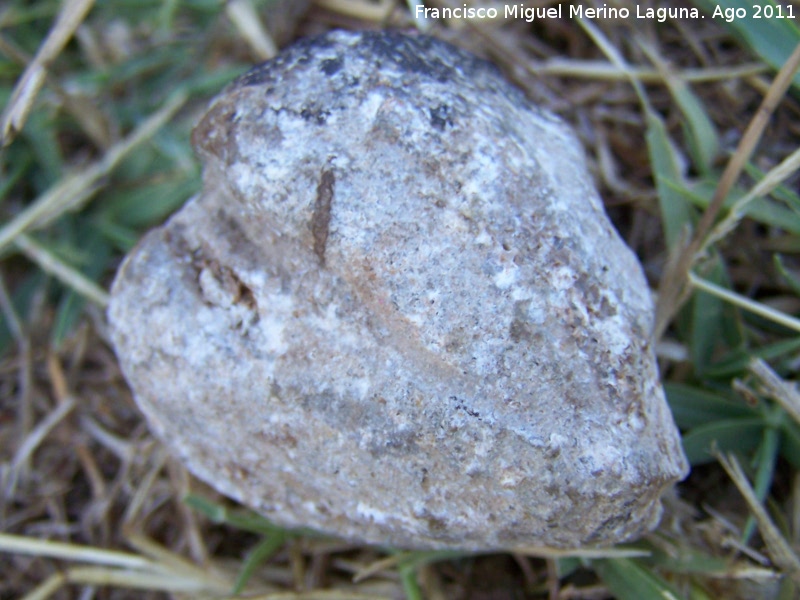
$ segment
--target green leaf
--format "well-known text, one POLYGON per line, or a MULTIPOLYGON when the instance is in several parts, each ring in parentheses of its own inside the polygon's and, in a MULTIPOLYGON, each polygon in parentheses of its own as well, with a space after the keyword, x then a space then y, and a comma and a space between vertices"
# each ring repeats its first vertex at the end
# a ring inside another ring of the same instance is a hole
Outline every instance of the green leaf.
MULTIPOLYGON (((785 185, 779 185, 772 190, 770 196, 781 202, 794 212, 800 214, 800 195, 796 192, 785 185)), ((766 173, 751 162, 744 165, 746 173, 757 183, 759 183, 765 178, 766 173)))
POLYGON ((796 469, 800 469, 800 426, 788 419, 786 419, 780 426, 781 435, 780 454, 784 458, 796 469))
POLYGON ((577 570, 581 565, 581 559, 576 557, 567 557, 565 558, 560 558, 556 559, 556 566, 558 577, 563 578, 567 577, 577 570))
POLYGON ((237 578, 232 592, 234 596, 239 595, 243 590, 257 568, 261 566, 275 554, 286 542, 287 536, 282 531, 276 531, 263 539, 248 555, 244 562, 237 578))
POLYGON ((777 253, 773 258, 773 263, 776 269, 790 287, 794 294, 800 296, 800 279, 798 279, 788 271, 783 262, 782 257, 777 253))
POLYGON ((129 252, 138 242, 141 236, 137 229, 121 225, 112 221, 105 214, 93 219, 93 221, 99 232, 118 250, 124 253, 129 252))
MULTIPOLYGON (((767 197, 759 197, 752 200, 747 204, 744 210, 745 216, 765 225, 778 228, 793 234, 800 235, 800 214, 783 203, 767 197)), ((704 179, 694 183, 690 189, 678 190, 683 194, 684 198, 703 210, 709 205, 718 181, 714 179, 704 179)), ((728 209, 745 194, 741 187, 734 187, 726 198, 722 208, 728 209)))
POLYGON ((193 176, 187 177, 185 173, 163 174, 154 184, 138 186, 125 192, 117 191, 112 199, 108 199, 103 206, 103 219, 115 225, 136 228, 142 228, 154 225, 159 223, 187 201, 189 197, 197 191, 200 185, 200 178, 193 176))
POLYGON ((683 115, 685 119, 684 130, 688 147, 698 170, 702 173, 709 173, 719 153, 719 138, 716 130, 701 100, 696 96, 685 82, 677 78, 671 78, 668 83, 671 93, 683 115))
MULTIPOLYGON (((13 147, 16 157, 3 161, 7 164, 0 163, 0 201, 5 199, 10 191, 29 169, 33 163, 33 159, 30 153, 26 151, 19 152, 17 147, 13 147)), ((12 149, 7 152, 11 153, 12 149)))
POLYGON ((426 564, 448 560, 454 560, 474 556, 473 552, 461 550, 434 550, 430 551, 413 551, 403 552, 401 557, 397 562, 398 566, 410 567, 415 569, 426 564))
MULTIPOLYGON (((714 295, 696 289, 692 297, 691 306, 692 313, 689 334, 689 346, 692 363, 698 375, 704 375, 711 364, 716 351, 722 343, 730 347, 740 347, 743 343, 741 320, 737 308, 714 295)), ((717 252, 712 251, 710 260, 704 262, 704 278, 724 288, 730 288, 730 283, 722 259, 717 252)))
POLYGON ((31 183, 35 186, 37 192, 41 193, 55 183, 62 176, 64 161, 60 151, 61 146, 56 137, 56 128, 52 126, 48 118, 40 111, 33 111, 27 121, 22 131, 23 136, 29 144, 31 153, 36 159, 37 167, 30 178, 31 183))
MULTIPOLYGON (((648 42, 640 41, 639 45, 648 56, 662 74, 665 83, 675 103, 683 116, 683 127, 685 138, 696 167, 701 173, 707 173, 711 169, 719 151, 719 140, 717 132, 702 102, 693 92, 683 77, 668 67, 654 47, 648 42)), ((651 112, 651 108, 644 98, 644 91, 638 92, 646 112, 651 112)))
POLYGON ((731 566, 729 559, 711 556, 699 550, 687 547, 681 547, 678 553, 668 553, 654 546, 651 551, 651 557, 647 559, 649 564, 672 573, 709 575, 710 574, 730 574, 731 566))
POLYGON ((204 96, 217 93, 224 87, 239 76, 248 71, 250 65, 237 65, 233 66, 222 66, 210 72, 199 70, 181 81, 181 88, 185 90, 189 95, 196 96, 200 95, 204 96))
POLYGON ((242 530, 265 535, 283 531, 260 515, 246 511, 231 511, 226 507, 194 494, 190 494, 184 498, 184 502, 193 509, 203 514, 214 523, 226 524, 242 530))
MULTIPOLYGON (((11 303, 17 318, 23 323, 28 319, 31 311, 35 303, 35 298, 42 293, 43 288, 47 289, 49 278, 42 270, 34 270, 26 274, 22 280, 15 288, 12 294, 11 303)), ((12 335, 7 321, 4 314, 0 319, 0 356, 3 356, 9 348, 12 340, 12 335)))
POLYGON ((738 349, 731 352, 704 372, 704 376, 714 378, 727 378, 745 371, 750 361, 754 358, 761 358, 769 362, 800 350, 800 337, 785 340, 753 350, 749 349, 738 349))
POLYGON ((754 451, 760 444, 763 430, 766 426, 765 420, 761 418, 745 418, 717 421, 693 429, 682 438, 683 448, 692 466, 710 463, 716 460, 709 452, 714 443, 721 452, 738 452, 749 454, 754 451))
POLYGON ((669 248, 673 249, 687 228, 691 227, 694 219, 694 213, 691 206, 680 193, 676 192, 675 187, 682 179, 674 149, 662 119, 656 114, 648 110, 647 115, 647 129, 646 136, 648 151, 657 189, 665 236, 669 248))
POLYGON ((399 564, 399 570, 402 584, 407 600, 425 600, 423 595, 417 579, 417 570, 414 566, 406 564, 407 565, 399 564))
POLYGON ((83 308, 86 302, 84 297, 70 290, 64 293, 64 295, 58 305, 55 321, 51 334, 52 345, 58 350, 63 342, 79 323, 83 308))
POLYGON ((274 524, 264 517, 246 509, 231 509, 194 494, 189 494, 183 500, 187 505, 203 514, 213 522, 226 524, 241 530, 268 536, 272 535, 301 536, 323 540, 325 536, 311 529, 305 528, 284 528, 274 524))
MULTIPOLYGON (((756 471, 753 488, 757 499, 763 503, 772 484, 775 466, 777 460, 780 443, 780 433, 776 428, 768 427, 763 430, 763 437, 755 456, 755 465, 756 471)), ((755 529, 756 522, 752 515, 749 515, 742 536, 742 542, 746 545, 755 529)))
POLYGON ((712 422, 723 420, 758 418, 760 413, 755 409, 744 404, 734 402, 724 397, 710 392, 686 385, 673 383, 666 383, 665 388, 669 404, 678 427, 685 430, 706 425, 712 422))
MULTIPOLYGON (((750 47, 753 52, 777 70, 784 64, 800 40, 800 30, 792 18, 788 18, 787 8, 794 6, 794 18, 798 18, 798 7, 790 3, 765 0, 755 3, 751 0, 729 0, 725 3, 715 2, 711 0, 694 0, 695 4, 711 16, 718 7, 723 11, 723 16, 714 18, 720 24, 727 27, 742 39, 750 47), (741 18, 725 18, 724 11, 727 10, 743 10, 746 16, 741 18), (757 14, 755 4, 763 8, 759 18, 755 18, 757 14), (773 11, 771 19, 765 12, 769 6, 773 11), (781 9, 783 18, 777 18, 779 6, 781 9)), ((800 72, 794 77, 793 88, 800 91, 800 72)))
POLYGON ((798 597, 798 586, 794 583, 790 577, 784 577, 781 582, 781 583, 778 595, 774 600, 796 600, 798 597))
POLYGON ((605 585, 617 600, 678 600, 683 597, 663 579, 647 568, 631 559, 619 558, 615 559, 592 560, 591 564, 605 585))
MULTIPOLYGON (((66 263, 75 268, 92 281, 99 281, 108 268, 111 258, 111 249, 102 235, 81 215, 69 215, 60 221, 63 242, 55 244, 42 243, 42 245, 66 263)), ((51 337, 54 347, 58 348, 68 335, 70 335, 82 318, 86 301, 84 296, 65 288, 59 304, 51 337)))

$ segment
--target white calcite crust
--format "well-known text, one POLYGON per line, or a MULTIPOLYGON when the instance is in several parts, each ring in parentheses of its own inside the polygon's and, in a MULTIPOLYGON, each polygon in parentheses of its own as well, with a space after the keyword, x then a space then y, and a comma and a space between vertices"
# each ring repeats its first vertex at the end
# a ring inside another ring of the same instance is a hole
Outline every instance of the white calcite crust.
POLYGON ((511 549, 527 546, 574 547, 618 542, 649 531, 659 521, 661 493, 687 472, 687 464, 659 380, 650 337, 653 310, 642 268, 607 220, 574 135, 562 121, 534 107, 490 65, 439 41, 391 33, 333 33, 297 44, 236 81, 214 101, 193 136, 205 166, 204 190, 163 226, 147 234, 123 264, 114 283, 109 314, 115 347, 137 400, 153 428, 199 478, 280 524, 309 527, 365 542, 413 548, 511 549))

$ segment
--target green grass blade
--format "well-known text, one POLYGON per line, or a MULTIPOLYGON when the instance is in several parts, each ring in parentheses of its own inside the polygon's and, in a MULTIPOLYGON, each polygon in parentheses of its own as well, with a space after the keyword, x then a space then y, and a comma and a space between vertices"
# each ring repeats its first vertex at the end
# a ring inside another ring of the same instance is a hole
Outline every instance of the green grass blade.
POLYGON ((800 469, 800 427, 788 418, 780 425, 781 437, 780 452, 782 457, 786 459, 795 469, 800 469))
POLYGON ((36 188, 40 192, 55 183, 62 175, 64 171, 64 158, 60 151, 61 145, 56 137, 56 130, 48 117, 39 112, 33 111, 28 119, 22 131, 23 136, 38 165, 33 182, 36 188))
MULTIPOLYGON (((759 501, 764 501, 772 484, 776 462, 779 454, 780 440, 780 432, 772 426, 764 429, 762 441, 755 456, 755 464, 756 472, 754 482, 754 491, 759 501)), ((742 543, 746 546, 755 529, 756 522, 752 515, 749 515, 742 536, 742 543)))
POLYGON ((242 513, 230 510, 226 507, 194 494, 190 494, 183 500, 187 505, 204 515, 214 523, 227 524, 242 530, 265 535, 269 535, 282 530, 261 516, 247 512, 242 513))
POLYGON ((662 119, 651 111, 647 112, 647 125, 646 140, 652 168, 655 178, 663 224, 664 234, 669 248, 674 248, 683 234, 684 230, 693 224, 695 215, 692 207, 680 193, 676 191, 676 187, 682 179, 678 166, 678 160, 662 119))
POLYGON ((564 558, 555 559, 556 569, 558 577, 563 578, 570 576, 574 572, 581 567, 582 561, 580 558, 574 557, 568 557, 564 558))
POLYGON ((793 293, 800 296, 800 280, 788 271, 784 264, 781 256, 777 254, 773 256, 773 263, 776 269, 790 287, 793 293))
MULTIPOLYGON (((717 350, 720 346, 731 347, 739 347, 743 345, 742 325, 738 309, 715 295, 697 289, 691 298, 691 325, 689 329, 689 347, 691 359, 696 372, 702 376, 711 365, 717 350)), ((712 250, 710 259, 702 267, 708 280, 724 288, 729 288, 730 283, 720 254, 712 250)))
POLYGON ((93 220, 98 232, 103 235, 108 242, 115 248, 121 252, 126 253, 132 249, 138 242, 141 238, 141 234, 137 229, 119 224, 113 221, 105 215, 101 215, 93 220))
POLYGON ((743 295, 717 285, 698 276, 690 271, 689 276, 689 282, 695 288, 714 294, 736 306, 752 313, 753 317, 762 319, 765 323, 772 323, 793 332, 800 332, 800 319, 791 316, 764 303, 753 300, 743 295))
POLYGON ((686 385, 666 382, 665 387, 669 404, 678 427, 685 430, 706 425, 712 422, 723 420, 756 418, 760 415, 757 410, 744 404, 739 404, 713 393, 686 385))
POLYGON ((416 568, 431 563, 448 560, 455 560, 467 557, 474 556, 474 553, 460 550, 434 550, 432 551, 410 551, 402 554, 402 557, 396 562, 400 566, 406 566, 416 568))
POLYGON ((410 564, 399 564, 399 571, 402 584, 407 600, 425 600, 423 595, 417 579, 417 567, 410 564))
POLYGON ((13 158, 3 160, 4 156, 0 155, 0 202, 5 199, 9 192, 22 178, 26 174, 33 163, 33 158, 29 152, 24 151, 22 152, 15 152, 16 156, 13 158))
POLYGON ((682 441, 684 450, 691 465, 696 466, 714 462, 715 458, 710 452, 715 443, 720 450, 725 452, 734 451, 749 454, 756 450, 761 442, 763 431, 766 425, 764 418, 747 418, 716 421, 691 430, 688 434, 684 435, 682 441))
MULTIPOLYGON (((50 278, 41 270, 35 270, 28 273, 18 284, 11 296, 11 302, 13 309, 20 321, 24 321, 28 319, 33 306, 35 297, 41 294, 43 289, 47 287, 50 278)), ((5 316, 0 313, 0 356, 3 356, 10 346, 12 341, 12 334, 5 316)))
POLYGON ((792 338, 787 340, 783 340, 755 349, 737 349, 728 353, 727 355, 705 371, 704 376, 712 378, 727 378, 745 371, 753 358, 760 358, 769 362, 794 353, 800 350, 800 338, 792 338))
MULTIPOLYGON (((674 193, 666 183, 671 182, 679 182, 683 179, 679 167, 679 162, 675 148, 670 139, 663 120, 651 107, 644 88, 635 77, 631 77, 630 82, 639 98, 646 117, 646 140, 651 167, 656 185, 662 217, 664 234, 667 241, 668 248, 672 250, 683 236, 686 229, 692 226, 695 216, 692 207, 678 194, 674 193)), ((599 28, 587 19, 580 18, 576 21, 616 67, 628 71, 628 66, 622 55, 599 28)))
POLYGON ((184 173, 169 173, 161 174, 155 173, 151 174, 154 184, 139 186, 125 192, 117 192, 113 198, 103 204, 104 218, 114 224, 135 228, 142 228, 152 226, 159 223, 185 203, 188 198, 199 189, 200 183, 199 176, 188 176, 184 173))
POLYGON ((684 130, 688 147, 698 171, 705 173, 710 172, 719 153, 719 137, 701 102, 687 87, 687 98, 682 101, 677 100, 686 119, 684 130))
MULTIPOLYGON (((796 19, 800 16, 797 5, 769 0, 757 3, 750 0, 729 0, 724 3, 714 2, 710 0, 693 0, 695 4, 709 15, 713 15, 716 10, 722 10, 724 16, 715 18, 719 23, 727 27, 742 39, 754 53, 777 70, 784 64, 800 40, 800 31, 796 24, 796 19), (744 11, 746 17, 726 19, 724 13, 725 9, 744 11), (795 19, 790 18, 786 9, 793 6, 795 19), (763 7, 759 18, 754 18, 757 14, 755 5, 763 7), (766 18, 767 6, 773 11, 773 18, 766 18), (778 8, 781 7, 783 18, 777 18, 778 8)), ((800 73, 793 79, 793 89, 800 92, 800 73)))
POLYGON ((701 550, 688 547, 680 547, 678 552, 667 552, 655 546, 651 546, 651 556, 646 561, 663 571, 667 571, 671 573, 708 575, 709 574, 726 574, 731 572, 731 559, 712 556, 701 550))
MULTIPOLYGON (((795 235, 800 235, 800 213, 785 204, 768 197, 757 197, 748 202, 743 210, 743 216, 772 227, 776 227, 795 235)), ((705 209, 709 204, 714 192, 717 182, 712 179, 704 179, 693 185, 691 189, 680 190, 686 199, 699 208, 705 209)), ((729 209, 739 200, 743 197, 744 193, 740 187, 734 187, 728 195, 723 205, 724 209, 729 209)))
POLYGON ((650 570, 631 559, 617 558, 617 559, 592 560, 592 565, 603 582, 617 600, 678 600, 683 597, 664 580, 650 570))
POLYGON ((205 516, 215 523, 226 524, 242 530, 263 535, 275 535, 280 534, 292 537, 303 536, 314 539, 326 539, 325 535, 308 528, 284 528, 273 523, 266 518, 252 511, 245 509, 231 509, 194 494, 189 494, 184 499, 185 503, 205 516))
POLYGON ((695 95, 684 79, 678 74, 669 68, 654 45, 649 41, 638 38, 639 45, 658 69, 662 75, 671 95, 684 118, 683 127, 687 145, 692 156, 694 164, 701 173, 709 173, 719 152, 719 138, 716 129, 699 97, 695 95))
POLYGON ((671 77, 667 81, 672 96, 685 119, 683 128, 688 148, 692 156, 694 164, 701 173, 706 173, 710 172, 719 153, 720 146, 718 133, 702 102, 685 82, 675 77, 671 77))
POLYGON ((758 522, 759 530, 768 550, 772 562, 782 570, 797 583, 800 582, 800 558, 774 522, 765 508, 758 500, 742 468, 734 454, 716 453, 717 458, 744 498, 751 512, 758 522))
POLYGON ((57 308, 55 321, 51 334, 52 344, 54 348, 59 349, 64 341, 80 321, 86 300, 78 294, 68 289, 64 294, 57 308))
POLYGON ((283 546, 286 541, 287 537, 283 532, 275 531, 260 542, 248 555, 243 563, 232 592, 235 596, 241 593, 257 568, 264 564, 269 559, 283 546))
MULTIPOLYGON (((778 201, 784 204, 796 214, 800 213, 800 194, 785 185, 777 185, 771 191, 769 195, 778 201)), ((745 164, 745 171, 756 183, 756 185, 760 185, 769 174, 774 171, 774 168, 768 172, 762 170, 752 163, 745 164)))
POLYGON ((776 600, 796 600, 800 595, 800 586, 796 585, 790 578, 784 578, 781 583, 779 591, 776 600))

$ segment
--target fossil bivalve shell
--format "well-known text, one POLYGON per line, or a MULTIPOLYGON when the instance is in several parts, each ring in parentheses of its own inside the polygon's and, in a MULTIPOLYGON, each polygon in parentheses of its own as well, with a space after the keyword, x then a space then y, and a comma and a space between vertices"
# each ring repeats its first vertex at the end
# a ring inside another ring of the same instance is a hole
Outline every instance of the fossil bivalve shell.
POLYGON ((113 340, 125 374, 152 428, 202 480, 281 524, 310 527, 360 541, 413 548, 507 549, 528 546, 573 547, 617 542, 645 532, 658 523, 661 493, 687 472, 687 463, 660 385, 650 337, 653 310, 642 268, 607 220, 574 135, 561 120, 533 106, 490 65, 437 40, 392 33, 333 33, 297 44, 237 80, 214 101, 193 136, 204 165, 204 189, 163 226, 147 234, 122 265, 113 287, 110 317, 113 340))

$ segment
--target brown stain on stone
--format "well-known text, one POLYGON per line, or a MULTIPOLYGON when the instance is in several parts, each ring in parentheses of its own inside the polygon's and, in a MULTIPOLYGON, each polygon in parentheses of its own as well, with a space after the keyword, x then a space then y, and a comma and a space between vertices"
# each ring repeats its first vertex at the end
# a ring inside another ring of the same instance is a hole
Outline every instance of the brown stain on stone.
POLYGON ((313 249, 319 260, 321 266, 325 267, 325 254, 330 224, 335 181, 335 176, 333 170, 328 169, 323 170, 321 178, 317 188, 317 193, 311 221, 311 229, 313 240, 313 249))
MULTIPOLYGON (((225 290, 234 304, 243 304, 252 311, 256 311, 258 307, 253 291, 246 283, 242 281, 235 271, 229 267, 220 263, 217 259, 208 257, 203 249, 199 248, 192 252, 192 265, 195 271, 195 275, 199 285, 200 274, 205 269, 209 269, 214 277, 225 290)), ((205 304, 211 304, 208 300, 204 299, 205 304)))

